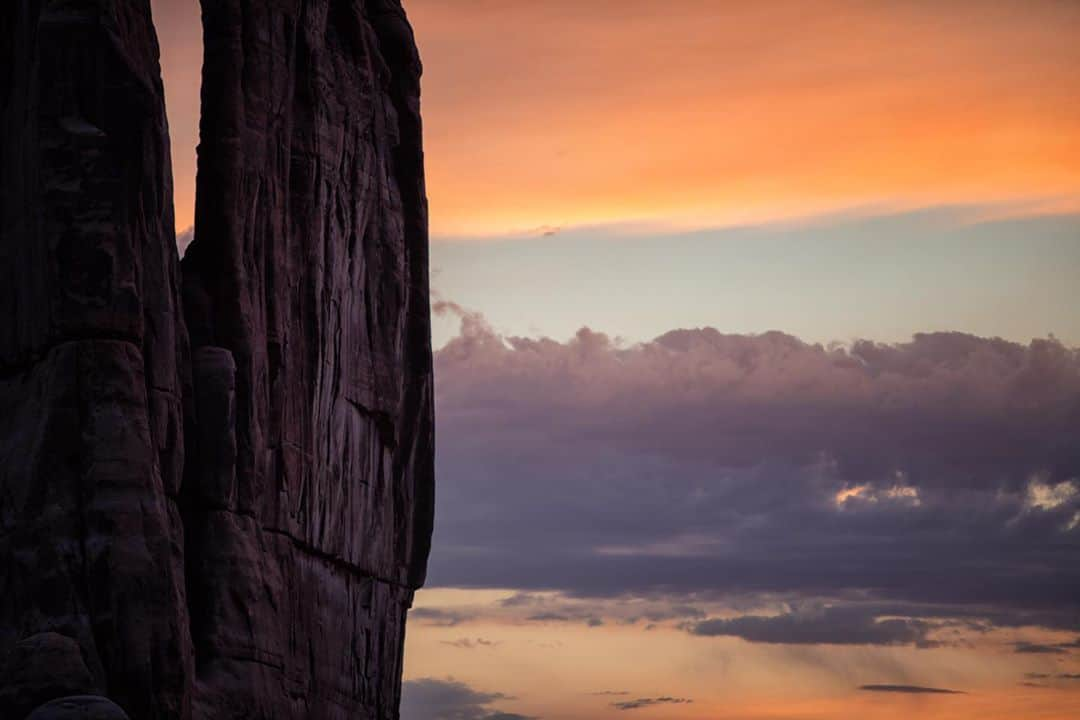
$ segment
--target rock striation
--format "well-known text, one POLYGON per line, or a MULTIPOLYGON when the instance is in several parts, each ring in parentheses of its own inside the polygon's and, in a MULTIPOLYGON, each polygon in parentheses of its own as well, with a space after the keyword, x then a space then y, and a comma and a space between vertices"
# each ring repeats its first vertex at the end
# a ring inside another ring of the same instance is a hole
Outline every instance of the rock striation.
POLYGON ((391 2, 271 1, 218 0, 203 6, 205 61, 195 237, 183 260, 184 295, 193 351, 195 419, 184 486, 192 628, 201 709, 209 717, 261 717, 380 718, 396 716, 405 612, 423 576, 431 533, 432 485, 432 399, 426 225, 418 105, 420 64, 401 6, 391 2))
POLYGON ((419 107, 420 65, 410 27, 397 0, 218 0, 204 2, 205 59, 195 238, 180 267, 175 249, 167 125, 149 0, 7 0, 0 9, 0 626, 0 718, 67 712, 125 713, 133 718, 397 718, 406 609, 424 579, 433 514, 433 436, 426 209, 419 107))
POLYGON ((68 694, 107 695, 137 718, 181 717, 189 712, 191 665, 179 497, 183 459, 182 370, 186 353, 173 226, 169 148, 156 41, 146 0, 76 1, 13 0, 2 5, 0 157, 0 611, 0 659, 8 668, 0 683, 0 717, 20 718, 49 697, 33 696, 77 677, 49 679, 22 672, 30 663, 44 672, 85 664, 87 687, 67 687, 68 694), (35 662, 34 646, 58 655, 64 662, 35 662), (54 639, 26 644, 44 632, 73 640, 65 649, 54 639))

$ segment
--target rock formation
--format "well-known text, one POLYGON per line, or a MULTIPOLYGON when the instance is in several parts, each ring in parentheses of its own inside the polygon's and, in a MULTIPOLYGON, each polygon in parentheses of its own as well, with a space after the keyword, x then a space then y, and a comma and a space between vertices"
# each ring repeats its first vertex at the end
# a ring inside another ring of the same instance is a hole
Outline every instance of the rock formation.
MULTIPOLYGON (((184 580, 183 535, 178 503, 183 459, 181 377, 185 347, 173 226, 169 150, 156 43, 146 0, 108 2, 17 0, 3 3, 0 184, 0 653, 8 657, 7 678, 35 659, 23 641, 51 632, 74 641, 61 668, 82 659, 92 684, 67 690, 109 696, 136 718, 179 717, 188 712, 191 659, 184 580)), ((0 680, 0 698, 14 703, 0 709, 0 717, 20 718, 49 697, 28 697, 13 680, 0 680)), ((49 684, 23 676, 24 687, 49 684)))
POLYGON ((0 717, 47 717, 88 702, 85 713, 115 714, 106 697, 133 718, 397 718, 405 612, 424 577, 433 509, 432 399, 426 225, 419 110, 419 64, 411 31, 397 0, 216 0, 204 2, 205 64, 195 239, 179 270, 174 241, 167 128, 149 0, 6 0, 0 8, 0 646, 0 717))

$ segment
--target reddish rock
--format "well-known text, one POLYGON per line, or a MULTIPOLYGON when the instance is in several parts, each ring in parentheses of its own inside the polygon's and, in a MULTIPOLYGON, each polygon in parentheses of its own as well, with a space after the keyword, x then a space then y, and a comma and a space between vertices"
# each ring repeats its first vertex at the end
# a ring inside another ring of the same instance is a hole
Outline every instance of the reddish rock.
POLYGON ((223 1, 203 4, 206 49, 195 236, 182 265, 194 357, 196 414, 189 426, 189 460, 184 490, 199 710, 212 717, 395 717, 398 699, 405 612, 424 573, 431 529, 432 487, 432 405, 426 221, 419 122, 419 61, 405 17, 396 3, 272 2, 223 1))
POLYGON ((433 433, 426 220, 419 111, 419 60, 405 15, 395 0, 287 2, 283 0, 216 0, 203 8, 206 48, 195 239, 182 262, 183 307, 173 231, 168 143, 155 41, 147 0, 9 0, 0 9, 0 150, 0 576, 0 660, 30 657, 29 671, 0 677, 0 716, 23 717, 37 703, 74 693, 106 696, 134 718, 396 718, 405 612, 425 575, 433 505, 433 433), (73 683, 51 683, 34 654, 76 648, 87 675, 73 683), (35 645, 42 632, 62 639, 35 645))
MULTIPOLYGON (((105 692, 138 718, 180 717, 188 711, 192 667, 182 560, 183 532, 177 505, 183 459, 181 383, 185 338, 178 300, 179 276, 174 241, 168 136, 155 40, 147 0, 75 0, 42 2, 15 0, 3 3, 0 104, 0 577, 0 664, 28 637, 54 632, 75 641, 94 684, 86 691, 105 692)), ((9 672, 0 683, 5 698, 18 699, 17 685, 32 686, 41 679, 9 672)), ((1 717, 21 717, 31 708, 0 707, 1 717)))
POLYGON ((85 663, 79 643, 69 637, 53 632, 43 632, 24 639, 16 644, 9 652, 3 669, 4 685, 0 689, 0 706, 8 709, 10 714, 20 717, 25 715, 27 709, 36 707, 54 698, 77 695, 91 691, 95 686, 95 681, 85 663))

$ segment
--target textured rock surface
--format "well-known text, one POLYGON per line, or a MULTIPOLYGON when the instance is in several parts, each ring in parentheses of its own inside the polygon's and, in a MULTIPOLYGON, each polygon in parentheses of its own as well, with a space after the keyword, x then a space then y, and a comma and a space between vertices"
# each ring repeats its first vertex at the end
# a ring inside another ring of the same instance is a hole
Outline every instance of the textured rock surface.
MULTIPOLYGON (((48 631, 74 639, 93 681, 85 690, 109 695, 138 718, 180 716, 186 711, 191 659, 182 563, 182 530, 177 504, 183 456, 180 378, 184 333, 178 307, 179 278, 174 245, 168 141, 155 41, 147 0, 40 2, 16 0, 3 7, 2 151, 0 155, 0 524, 0 656, 9 656, 20 641, 48 631)), ((9 675, 0 682, 13 706, 0 708, 1 717, 23 717, 32 707, 19 706, 18 685, 35 686, 42 678, 9 675)))
POLYGON ((12 0, 0 9, 0 68, 2 113, 0 280, 0 607, 0 717, 23 717, 41 702, 74 692, 107 696, 134 718, 396 718, 406 609, 425 574, 433 508, 432 401, 426 225, 419 112, 419 64, 411 31, 395 0, 218 0, 203 3, 206 54, 195 239, 183 261, 182 298, 172 228, 168 143, 148 0, 12 0), (56 683, 41 655, 62 656, 77 680, 56 683))
POLYGON ((202 4, 206 50, 195 238, 183 261, 185 299, 194 355, 196 408, 184 491, 199 711, 210 717, 382 718, 396 716, 405 612, 423 575, 431 530, 432 452, 430 340, 426 240, 418 107, 419 66, 411 33, 399 6, 390 3, 215 0, 202 4))
POLYGON ((129 720, 129 716, 117 705, 106 698, 100 696, 83 695, 63 697, 53 700, 37 708, 25 720, 129 720))
POLYGON ((0 688, 0 706, 7 708, 33 708, 53 698, 82 694, 90 691, 95 685, 95 681, 86 665, 78 642, 69 637, 52 632, 44 632, 22 640, 9 652, 4 670, 5 685, 0 688))

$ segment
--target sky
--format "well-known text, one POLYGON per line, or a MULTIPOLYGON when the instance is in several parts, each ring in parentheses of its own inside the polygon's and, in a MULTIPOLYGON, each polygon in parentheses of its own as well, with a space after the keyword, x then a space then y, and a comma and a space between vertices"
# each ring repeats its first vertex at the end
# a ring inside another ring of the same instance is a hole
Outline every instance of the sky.
MULTIPOLYGON (((423 107, 431 216, 438 441, 436 530, 428 587, 418 593, 407 636, 403 720, 612 720, 625 717, 683 720, 1067 718, 1080 714, 1080 302, 1080 4, 1065 0, 722 3, 704 0, 405 0, 425 64, 423 107)), ((191 226, 200 54, 197 0, 155 0, 173 142, 178 232, 191 226)))

